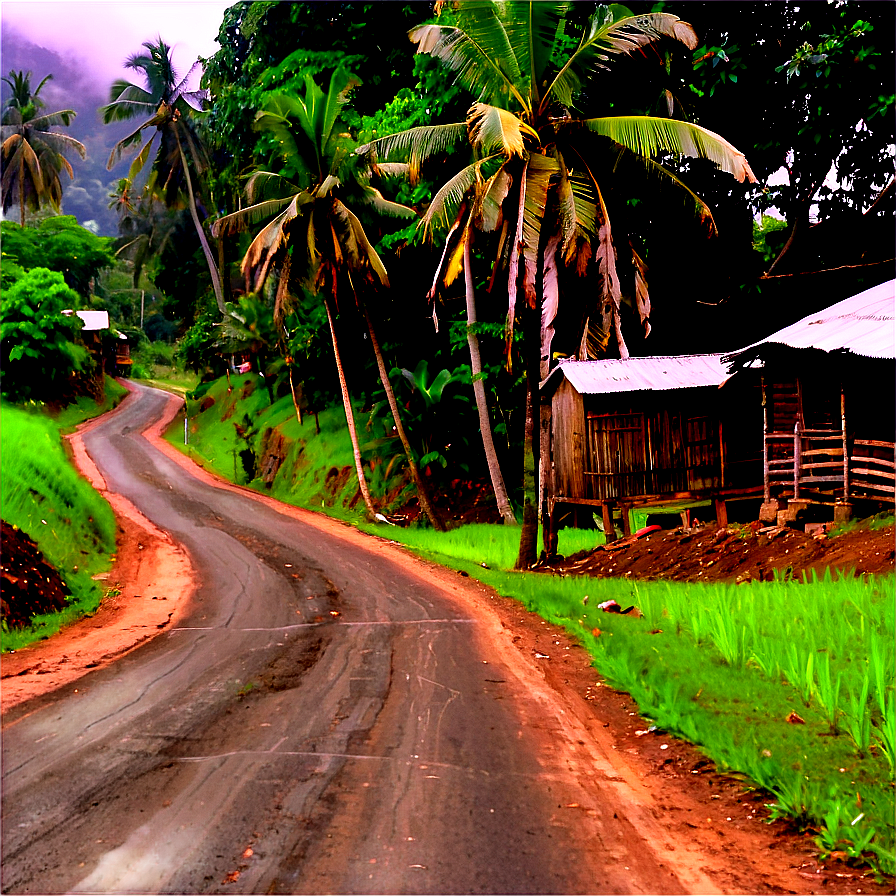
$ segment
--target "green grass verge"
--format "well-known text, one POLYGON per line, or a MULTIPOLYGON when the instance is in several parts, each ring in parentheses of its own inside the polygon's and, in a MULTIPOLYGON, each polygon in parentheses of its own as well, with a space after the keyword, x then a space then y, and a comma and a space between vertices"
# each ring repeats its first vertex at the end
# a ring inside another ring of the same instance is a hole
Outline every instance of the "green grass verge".
POLYGON ((61 429, 74 429, 77 423, 101 413, 113 404, 119 387, 111 388, 107 383, 107 405, 84 401, 66 409, 53 420, 33 408, 24 409, 0 403, 0 423, 2 427, 3 461, 0 467, 0 487, 3 497, 2 514, 5 521, 19 528, 35 541, 46 558, 59 572, 72 595, 66 608, 59 612, 35 617, 30 628, 9 630, 4 626, 0 636, 0 646, 4 651, 16 649, 55 633, 65 624, 97 610, 103 595, 102 587, 91 577, 110 569, 115 546, 116 523, 111 508, 75 470, 69 461, 62 444, 61 429))
MULTIPOLYGON (((769 792, 770 818, 785 816, 814 831, 821 855, 835 854, 892 875, 894 871, 894 670, 896 666, 893 577, 731 585, 625 581, 510 572, 518 552, 519 529, 494 525, 469 525, 445 533, 368 524, 345 504, 357 487, 353 472, 339 497, 325 487, 326 471, 353 465, 341 408, 321 415, 321 435, 315 435, 313 421, 297 426, 288 397, 269 408, 267 396, 246 378, 234 378, 230 395, 223 380, 208 390, 215 404, 200 413, 198 400, 191 404, 190 451, 225 478, 245 483, 238 452, 248 442, 237 435, 234 422, 245 428, 244 414, 254 426, 256 448, 266 427, 279 426, 283 435, 295 441, 269 493, 287 502, 354 521, 362 530, 402 543, 421 556, 465 572, 571 632, 592 655, 596 669, 616 688, 632 695, 644 715, 661 728, 693 742, 724 771, 769 792), (643 617, 605 613, 597 605, 608 600, 639 607, 643 617), (805 723, 788 722, 793 712, 805 723)), ((595 546, 600 535, 592 531, 563 529, 558 550, 566 555, 595 546)), ((171 428, 170 441, 183 447, 183 421, 171 428)), ((268 492, 257 479, 249 484, 268 492)))

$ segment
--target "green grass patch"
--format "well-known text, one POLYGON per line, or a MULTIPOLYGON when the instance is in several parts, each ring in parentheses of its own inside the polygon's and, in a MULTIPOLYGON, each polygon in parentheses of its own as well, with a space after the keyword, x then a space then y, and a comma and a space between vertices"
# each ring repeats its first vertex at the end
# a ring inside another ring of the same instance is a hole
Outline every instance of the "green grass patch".
MULTIPOLYGON (((642 714, 658 726, 695 744, 723 771, 770 792, 770 819, 786 816, 813 833, 822 856, 838 853, 888 874, 894 874, 894 679, 896 675, 896 625, 894 621, 894 577, 819 579, 807 582, 755 582, 745 585, 651 582, 511 573, 518 530, 476 525, 446 533, 392 529, 387 536, 429 559, 460 569, 572 633, 591 654, 596 668, 614 688, 632 695, 642 714), (606 601, 639 608, 643 617, 604 612, 598 605, 606 601), (793 712, 805 723, 790 722, 793 712)), ((579 550, 577 540, 590 533, 561 530, 561 553, 579 550)), ((384 536, 382 528, 364 527, 367 531, 384 536)))
MULTIPOLYGON (((101 587, 91 576, 110 570, 115 545, 116 524, 111 508, 72 467, 63 448, 59 422, 34 411, 18 408, 0 403, 0 424, 3 441, 3 462, 0 468, 0 487, 3 497, 2 514, 5 521, 19 528, 35 541, 46 558, 59 572, 72 595, 64 611, 34 618, 30 629, 0 632, 0 644, 3 650, 15 649, 56 632, 61 626, 97 609, 102 596, 101 587)), ((78 413, 68 408, 63 416, 66 428, 73 428, 76 423, 95 415, 96 404, 81 403, 78 413)))

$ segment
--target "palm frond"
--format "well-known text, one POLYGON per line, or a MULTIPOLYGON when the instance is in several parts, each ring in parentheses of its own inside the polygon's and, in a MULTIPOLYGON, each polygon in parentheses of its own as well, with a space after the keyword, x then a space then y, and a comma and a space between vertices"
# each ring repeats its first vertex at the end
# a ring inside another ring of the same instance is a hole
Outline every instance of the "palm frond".
POLYGON ((439 287, 443 285, 447 286, 454 280, 458 272, 450 273, 456 266, 456 258, 460 258, 462 263, 468 219, 466 206, 462 206, 446 236, 442 254, 434 276, 430 290, 426 297, 433 304, 439 287))
POLYGON ((125 80, 119 79, 114 82, 110 89, 110 99, 107 105, 100 107, 99 111, 104 123, 126 120, 142 115, 152 114, 156 109, 158 104, 152 95, 144 89, 125 80))
POLYGON ((550 372, 551 349, 552 342, 554 335, 554 325, 559 309, 560 295, 557 262, 557 255, 561 239, 560 234, 554 234, 549 239, 544 250, 542 286, 542 300, 540 334, 540 375, 542 379, 550 372))
POLYGON ((86 159, 86 147, 79 141, 65 134, 54 132, 40 132, 32 136, 32 143, 45 145, 54 152, 61 154, 71 151, 76 152, 82 159, 86 159))
POLYGON ((495 3, 472 0, 457 9, 459 28, 429 25, 420 26, 408 32, 411 40, 418 45, 418 52, 436 57, 455 73, 457 81, 479 100, 503 105, 513 97, 521 110, 531 112, 525 94, 519 90, 524 76, 495 3))
POLYGON ((69 126, 71 122, 77 114, 74 110, 68 109, 42 115, 31 119, 27 122, 27 126, 35 131, 45 131, 54 126, 69 126))
POLYGON ((536 145, 540 142, 537 132, 512 113, 498 107, 481 103, 474 103, 468 113, 467 122, 470 142, 482 152, 489 154, 499 151, 509 156, 521 156, 525 153, 524 135, 534 139, 536 145))
POLYGON ((559 173, 559 166, 556 158, 533 153, 527 161, 523 213, 523 229, 524 291, 529 309, 537 308, 538 296, 536 283, 543 219, 548 202, 548 194, 551 178, 559 173))
POLYGON ((358 218, 342 203, 337 201, 337 206, 341 206, 349 222, 357 244, 360 249, 360 257, 366 261, 384 286, 389 286, 388 276, 385 268, 379 256, 369 241, 362 225, 358 218))
POLYGON ((644 331, 645 338, 650 335, 651 329, 650 319, 651 305, 646 277, 647 265, 629 242, 635 270, 635 303, 644 331))
POLYGON ((249 178, 245 187, 246 198, 250 204, 254 204, 271 199, 290 197, 302 192, 301 188, 289 181, 280 174, 267 171, 260 170, 254 172, 249 178))
POLYGON ((698 125, 683 121, 645 116, 621 116, 582 120, 582 124, 593 132, 608 137, 628 149, 644 157, 652 157, 661 152, 667 152, 711 160, 722 170, 733 175, 740 182, 758 182, 743 154, 719 135, 698 125))
POLYGON ((503 215, 503 205, 512 184, 512 178, 504 165, 486 182, 481 194, 476 212, 477 225, 483 232, 493 232, 500 225, 503 215))
POLYGON ((596 253, 600 282, 599 298, 603 332, 607 334, 615 333, 621 358, 627 358, 629 354, 622 335, 620 315, 621 289, 617 269, 617 252, 613 239, 610 219, 600 188, 596 184, 596 193, 600 215, 596 253))
POLYGON ((147 142, 131 164, 128 175, 128 179, 132 180, 142 171, 150 155, 154 140, 154 138, 147 142))
POLYGON ((428 209, 422 217, 420 224, 426 237, 431 237, 434 228, 446 228, 456 217, 459 206, 470 190, 481 178, 480 169, 483 162, 474 162, 464 168, 447 181, 433 197, 428 209))
POLYGON ((340 111, 347 101, 351 90, 362 83, 360 79, 350 73, 341 65, 332 74, 328 91, 324 98, 321 120, 321 130, 319 136, 320 145, 325 151, 340 111))
POLYGON ((565 106, 572 105, 572 96, 581 89, 583 83, 595 70, 604 68, 612 55, 630 54, 659 39, 665 37, 680 41, 691 50, 697 46, 697 37, 692 27, 675 16, 667 13, 650 13, 634 16, 624 7, 614 4, 607 7, 599 7, 592 19, 589 30, 584 34, 579 46, 558 72, 542 100, 542 109, 551 99, 565 106))
POLYGON ((228 236, 243 231, 256 224, 280 212, 294 201, 295 195, 282 198, 263 201, 218 219, 210 226, 213 237, 228 236))
POLYGON ((360 155, 373 154, 375 158, 390 159, 395 156, 409 165, 411 179, 414 183, 419 176, 420 168, 423 161, 433 155, 441 152, 467 139, 467 126, 464 122, 442 125, 414 127, 400 133, 380 138, 358 148, 355 152, 360 155))
POLYGON ((569 4, 563 0, 523 0, 508 0, 499 6, 500 14, 504 23, 509 42, 513 48, 520 70, 527 78, 534 106, 538 105, 543 81, 551 63, 552 52, 569 4))
POLYGON ((379 213, 387 217, 409 219, 417 216, 417 212, 412 208, 397 202, 387 200, 379 190, 369 186, 362 186, 360 197, 360 202, 374 209, 379 213))

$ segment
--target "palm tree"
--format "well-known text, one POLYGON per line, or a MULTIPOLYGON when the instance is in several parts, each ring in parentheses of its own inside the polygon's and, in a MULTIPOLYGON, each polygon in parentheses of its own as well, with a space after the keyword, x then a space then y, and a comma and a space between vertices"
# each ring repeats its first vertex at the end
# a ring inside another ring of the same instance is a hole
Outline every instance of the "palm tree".
POLYGON ((125 67, 142 73, 145 79, 145 88, 123 79, 115 80, 110 89, 110 102, 100 109, 104 123, 148 116, 137 129, 117 143, 110 156, 107 168, 111 170, 125 151, 140 145, 143 140, 143 131, 154 128, 155 132, 136 157, 130 168, 128 179, 133 181, 146 165, 156 137, 160 138, 157 152, 148 183, 151 192, 159 195, 169 209, 179 206, 185 191, 189 209, 209 270, 218 307, 223 316, 226 311, 221 279, 199 216, 192 172, 199 176, 208 168, 209 162, 205 149, 195 129, 194 114, 202 110, 206 91, 187 91, 186 83, 197 63, 186 77, 179 81, 172 64, 169 46, 159 37, 156 42, 148 41, 142 44, 146 54, 134 54, 126 60, 125 67))
POLYGON ((76 151, 83 160, 87 154, 84 145, 70 136, 50 129, 56 127, 69 126, 76 113, 71 109, 46 114, 41 111, 45 105, 39 97, 40 90, 53 76, 48 74, 35 89, 31 88, 31 72, 11 71, 8 78, 1 79, 12 89, 12 96, 4 103, 0 120, 0 168, 2 168, 2 209, 5 214, 14 204, 19 206, 21 226, 25 224, 26 207, 35 213, 42 205, 49 204, 57 211, 61 208, 62 192, 61 172, 66 171, 72 179, 75 173, 65 156, 65 152, 76 151))
POLYGON ((108 208, 117 212, 119 236, 125 241, 116 251, 115 256, 129 258, 133 266, 132 279, 134 290, 138 289, 141 275, 147 260, 162 255, 173 234, 179 213, 168 210, 145 189, 139 195, 135 195, 132 180, 123 177, 117 183, 115 190, 109 194, 108 208))
POLYGON ((364 318, 379 371, 417 490, 421 506, 435 528, 445 529, 430 500, 403 425, 372 320, 359 286, 388 286, 388 276, 357 215, 346 205, 350 195, 362 206, 382 214, 411 217, 414 210, 388 201, 369 184, 369 176, 359 170, 351 136, 336 129, 339 112, 356 80, 343 67, 334 71, 326 94, 307 76, 305 99, 273 93, 257 116, 257 126, 274 134, 284 162, 283 175, 260 170, 251 176, 246 189, 251 206, 214 222, 214 236, 227 235, 275 215, 253 240, 241 264, 249 288, 260 292, 275 260, 282 265, 275 300, 275 317, 280 322, 293 303, 290 283, 293 279, 313 294, 322 296, 328 317, 347 423, 351 437, 361 493, 371 518, 381 518, 374 506, 367 487, 339 345, 335 321, 341 290, 345 287, 364 318))
MULTIPOLYGON (((436 281, 446 282, 458 274, 470 228, 499 233, 495 269, 507 273, 507 352, 518 316, 523 324, 527 386, 523 523, 517 568, 527 568, 536 561, 538 440, 535 436, 539 381, 549 371, 553 328, 560 304, 560 275, 583 278, 596 269, 598 286, 589 310, 602 345, 614 342, 620 357, 628 357, 620 316, 622 289, 616 265, 620 240, 614 240, 606 194, 613 181, 613 166, 601 167, 607 151, 636 154, 649 168, 688 188, 654 159, 662 153, 707 158, 740 180, 756 180, 743 154, 718 135, 690 122, 645 116, 586 118, 577 114, 575 101, 614 57, 631 54, 662 38, 680 41, 693 50, 697 38, 690 25, 667 13, 632 15, 622 6, 599 7, 571 50, 560 52, 573 31, 568 4, 551 0, 500 3, 489 0, 461 0, 453 5, 457 26, 426 24, 409 33, 419 52, 438 57, 475 99, 463 123, 414 128, 364 146, 359 152, 406 156, 413 174, 423 159, 455 142, 468 141, 475 159, 439 189, 421 223, 424 228, 453 225, 436 281)), ((649 298, 643 264, 633 249, 634 301, 646 331, 649 327, 649 298)), ((701 215, 710 215, 705 205, 688 191, 701 215)), ((595 330, 585 318, 582 340, 595 330)))

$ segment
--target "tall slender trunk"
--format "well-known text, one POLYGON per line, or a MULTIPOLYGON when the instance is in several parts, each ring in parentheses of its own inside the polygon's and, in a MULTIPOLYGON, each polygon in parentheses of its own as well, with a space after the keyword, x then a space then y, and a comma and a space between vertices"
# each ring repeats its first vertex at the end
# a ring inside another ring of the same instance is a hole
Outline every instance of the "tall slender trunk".
POLYGON ((540 449, 540 434, 535 422, 539 409, 540 337, 541 311, 540 302, 535 310, 530 309, 523 302, 524 336, 524 352, 527 388, 524 439, 523 486, 524 498, 520 545, 515 570, 524 570, 533 566, 538 558, 538 490, 537 477, 540 449))
POLYGON ((409 440, 402 422, 390 380, 387 373, 381 351, 367 307, 363 304, 363 309, 381 380, 386 393, 397 431, 406 455, 413 480, 416 486, 421 507, 433 526, 438 531, 446 531, 446 527, 430 500, 427 487, 422 478, 412 452, 409 440))
POLYGON ((188 194, 188 202, 192 219, 208 266, 218 308, 222 315, 226 312, 220 276, 206 236, 198 215, 187 159, 175 124, 174 129, 185 177, 188 194))
POLYGON ((329 300, 324 296, 324 303, 327 313, 338 374, 345 413, 351 441, 359 487, 366 508, 372 520, 377 520, 377 512, 373 504, 363 467, 350 398, 345 377, 332 313, 329 300))
POLYGON ((476 402, 482 439, 492 485, 500 514, 505 524, 516 525, 517 521, 508 497, 493 440, 493 436, 484 383, 482 379, 482 367, 478 337, 474 330, 477 320, 472 269, 472 228, 468 228, 465 239, 464 256, 467 324, 467 339, 470 353, 474 395, 476 402))
POLYGON ((289 382, 291 391, 292 399, 294 406, 297 423, 301 426, 303 422, 299 404, 297 400, 293 380, 291 364, 288 364, 288 368, 289 382))

